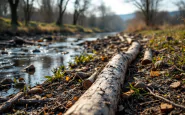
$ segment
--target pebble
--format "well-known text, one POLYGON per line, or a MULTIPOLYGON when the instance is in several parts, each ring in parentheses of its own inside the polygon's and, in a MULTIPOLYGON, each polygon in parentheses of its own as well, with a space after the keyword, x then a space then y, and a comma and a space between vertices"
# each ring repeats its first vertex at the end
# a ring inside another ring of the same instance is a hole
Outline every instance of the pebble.
POLYGON ((170 88, 176 89, 180 87, 181 86, 181 82, 177 81, 178 82, 173 82, 170 86, 170 88))

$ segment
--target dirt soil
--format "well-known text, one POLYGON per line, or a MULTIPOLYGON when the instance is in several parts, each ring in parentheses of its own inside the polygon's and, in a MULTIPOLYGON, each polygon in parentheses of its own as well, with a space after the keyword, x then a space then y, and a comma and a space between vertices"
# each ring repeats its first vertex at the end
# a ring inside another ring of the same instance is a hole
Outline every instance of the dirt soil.
MULTIPOLYGON (((129 66, 126 77, 125 84, 122 88, 118 110, 116 113, 118 115, 133 115, 138 114, 145 115, 180 114, 184 114, 185 110, 168 103, 162 99, 156 97, 151 94, 148 89, 150 89, 153 93, 171 101, 172 102, 181 105, 185 105, 185 88, 184 81, 185 79, 184 68, 174 65, 168 63, 169 59, 173 57, 170 50, 166 48, 158 49, 151 47, 153 55, 153 60, 151 64, 146 65, 142 65, 141 62, 143 58, 146 47, 149 47, 149 42, 147 41, 152 39, 146 37, 146 41, 143 36, 134 34, 130 36, 134 36, 134 40, 136 40, 140 42, 142 46, 141 51, 136 60, 129 66), (162 55, 165 58, 161 59, 162 55), (161 63, 158 61, 162 61, 161 63), (158 65, 155 63, 159 63, 158 65)), ((91 74, 98 70, 106 65, 109 60, 117 53, 121 51, 126 52, 130 45, 125 41, 121 41, 119 37, 113 36, 109 36, 109 37, 90 42, 86 42, 82 44, 84 47, 86 52, 94 55, 90 59, 83 61, 79 61, 80 59, 76 59, 76 60, 80 62, 76 63, 70 64, 71 68, 70 71, 63 68, 61 69, 56 69, 52 78, 40 85, 34 87, 40 90, 32 93, 25 93, 29 91, 22 90, 25 94, 24 99, 35 99, 39 100, 50 99, 52 100, 46 103, 32 104, 16 104, 6 113, 15 114, 31 114, 35 115, 40 114, 56 114, 61 115, 67 111, 78 99, 86 90, 83 86, 83 82, 85 79, 83 74, 79 75, 78 72, 87 73, 91 74), (57 72, 58 70, 60 70, 58 75, 57 72)), ((12 94, 9 98, 14 96, 12 94)), ((181 54, 181 52, 178 53, 181 54)))

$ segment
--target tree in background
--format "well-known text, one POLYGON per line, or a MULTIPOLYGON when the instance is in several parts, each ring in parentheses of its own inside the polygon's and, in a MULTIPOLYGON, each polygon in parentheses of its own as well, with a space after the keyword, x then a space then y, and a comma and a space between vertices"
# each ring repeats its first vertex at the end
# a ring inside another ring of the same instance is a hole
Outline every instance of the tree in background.
POLYGON ((6 16, 8 11, 8 1, 6 0, 0 0, 0 16, 6 16))
POLYGON ((73 21, 73 25, 76 25, 78 21, 80 15, 85 12, 88 8, 90 4, 90 0, 75 0, 74 4, 74 8, 73 21))
POLYGON ((14 26, 18 26, 18 22, 17 9, 19 2, 19 0, 8 0, 10 6, 11 12, 11 25, 14 26))
POLYGON ((34 0, 23 0, 23 4, 24 16, 25 24, 27 27, 30 20, 32 14, 33 8, 33 4, 34 0))
POLYGON ((66 10, 69 0, 57 0, 57 3, 59 10, 58 20, 57 20, 56 24, 61 26, 62 24, 63 26, 63 16, 66 10))
POLYGON ((180 12, 180 16, 181 18, 185 18, 185 1, 183 0, 181 0, 175 3, 175 4, 178 8, 180 12))
POLYGON ((106 7, 104 3, 102 2, 100 6, 99 5, 98 9, 100 13, 100 19, 101 17, 100 25, 100 29, 104 30, 107 22, 106 21, 106 17, 108 10, 111 10, 107 8, 109 7, 106 7))
POLYGON ((144 20, 146 25, 148 26, 152 26, 154 23, 154 18, 156 15, 158 8, 160 2, 162 2, 162 0, 134 0, 130 1, 130 0, 129 1, 127 0, 127 2, 131 2, 141 11, 144 16, 144 20))
MULTIPOLYGON (((40 7, 40 12, 44 20, 44 22, 49 23, 53 22, 53 7, 54 7, 53 3, 54 5, 53 0, 41 0, 40 7)), ((37 2, 39 3, 40 0, 37 2)))

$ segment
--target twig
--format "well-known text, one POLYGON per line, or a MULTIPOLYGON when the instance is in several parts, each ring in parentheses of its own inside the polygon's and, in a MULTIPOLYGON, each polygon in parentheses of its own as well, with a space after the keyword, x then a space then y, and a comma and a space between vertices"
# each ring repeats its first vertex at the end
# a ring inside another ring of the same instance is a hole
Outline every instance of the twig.
POLYGON ((177 104, 163 97, 158 95, 151 91, 151 89, 147 87, 147 89, 150 93, 152 95, 155 97, 156 97, 169 103, 176 107, 178 107, 184 109, 185 109, 185 106, 177 104))

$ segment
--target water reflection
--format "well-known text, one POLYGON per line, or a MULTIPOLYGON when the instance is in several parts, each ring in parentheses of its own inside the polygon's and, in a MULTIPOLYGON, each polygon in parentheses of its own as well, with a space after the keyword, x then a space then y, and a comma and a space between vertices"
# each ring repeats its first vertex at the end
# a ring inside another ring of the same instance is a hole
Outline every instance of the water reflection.
MULTIPOLYGON (((10 48, 6 50, 10 52, 8 55, 1 55, 0 60, 0 79, 7 77, 14 79, 14 78, 18 79, 19 77, 24 78, 25 81, 27 85, 33 86, 37 84, 39 84, 45 81, 46 80, 44 76, 51 76, 52 74, 51 70, 62 65, 68 66, 68 62, 72 61, 74 56, 79 54, 83 52, 83 47, 79 46, 78 44, 83 42, 86 41, 92 41, 102 37, 102 36, 114 34, 116 33, 108 33, 110 34, 104 33, 106 34, 95 34, 90 36, 86 36, 82 39, 78 39, 74 37, 70 37, 66 39, 50 44, 47 46, 40 47, 36 46, 25 46, 21 48, 10 48), (31 64, 35 65, 35 72, 31 73, 27 73, 23 71, 22 70, 27 66, 31 64), (37 49, 41 51, 42 52, 36 53, 31 52, 34 50, 37 49), (68 52, 65 56, 62 52, 68 52)), ((12 88, 6 92, 4 91, 0 91, 0 96, 6 96, 10 94, 18 92, 20 90, 13 88, 12 88)))

